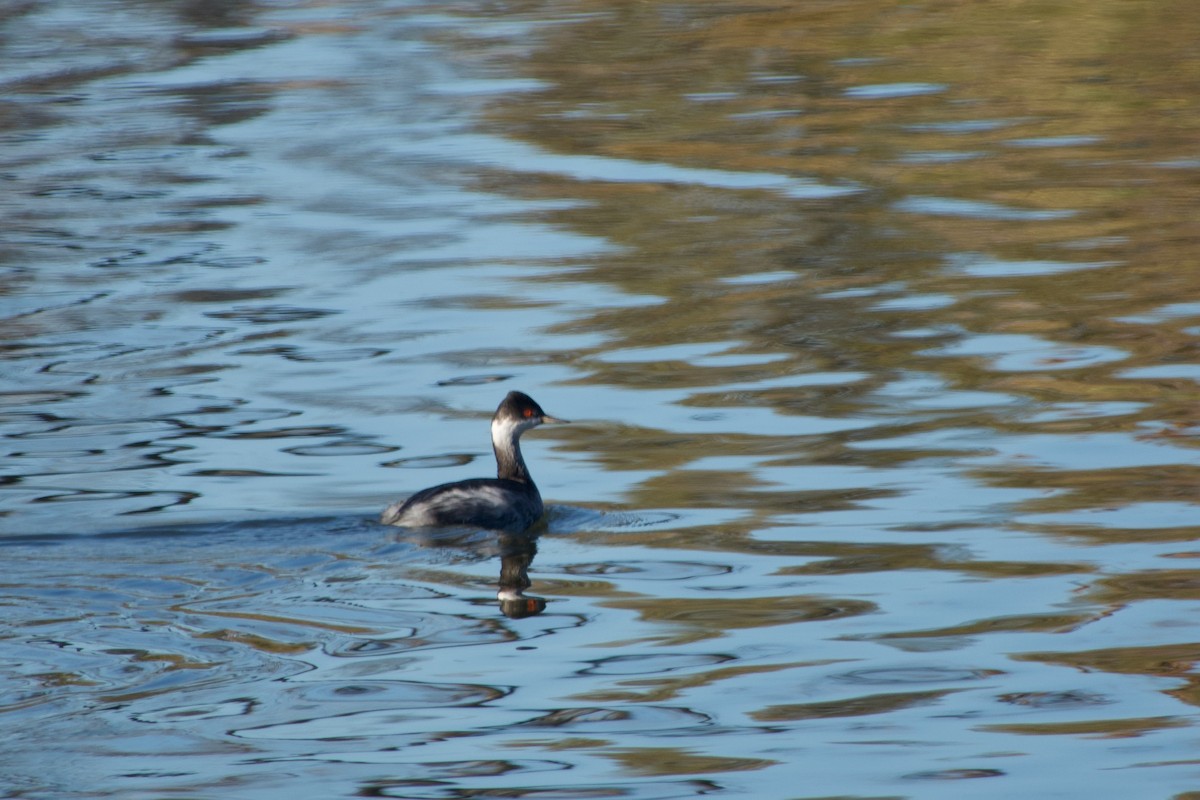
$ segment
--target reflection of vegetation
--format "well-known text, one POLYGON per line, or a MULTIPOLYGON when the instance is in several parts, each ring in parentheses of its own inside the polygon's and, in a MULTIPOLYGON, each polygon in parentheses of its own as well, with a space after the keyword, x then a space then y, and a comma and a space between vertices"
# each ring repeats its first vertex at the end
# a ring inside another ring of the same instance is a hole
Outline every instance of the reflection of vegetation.
MULTIPOLYGON (((965 573, 984 577, 1001 578, 1039 577, 1093 572, 1093 567, 1082 564, 1041 562, 964 560, 961 553, 926 544, 899 544, 757 538, 748 535, 740 524, 699 529, 623 534, 622 542, 646 547, 687 549, 698 552, 737 553, 779 559, 811 559, 807 563, 779 566, 773 573, 779 575, 809 575, 828 576, 915 569, 965 573)), ((575 582, 573 593, 599 597, 613 596, 613 585, 607 582, 591 582, 584 592, 582 582, 575 582)), ((604 534, 583 534, 580 538, 587 541, 605 540, 604 534)))
POLYGON ((618 762, 624 770, 633 774, 653 776, 679 775, 755 770, 775 765, 781 762, 768 759, 727 757, 696 754, 680 748, 643 748, 607 749, 601 752, 606 757, 618 762))
POLYGON ((917 706, 932 704, 942 697, 959 690, 951 689, 943 689, 914 692, 886 693, 850 698, 842 700, 772 706, 752 714, 753 719, 764 722, 794 721, 808 719, 874 715, 917 706))
POLYGON ((212 639, 246 645, 263 652, 282 655, 295 655, 311 651, 315 645, 313 641, 291 642, 284 642, 248 632, 226 629, 222 629, 199 634, 197 638, 212 639))
POLYGON ((823 665, 831 662, 826 660, 817 662, 733 666, 667 677, 647 677, 630 679, 619 683, 620 689, 596 691, 574 696, 575 699, 596 702, 641 702, 660 703, 675 699, 687 691, 748 675, 767 674, 799 667, 823 665))
POLYGON ((1200 662, 1200 643, 1182 643, 1143 647, 1124 647, 1068 653, 1026 653, 1016 657, 1025 660, 1072 666, 1085 671, 1098 671, 1180 678, 1185 682, 1185 686, 1165 692, 1189 704, 1200 705, 1200 676, 1194 675, 1196 664, 1200 662))
POLYGON ((1090 568, 1076 564, 1059 564, 1040 562, 965 561, 949 558, 936 547, 928 545, 904 545, 841 543, 823 543, 822 555, 834 557, 801 566, 780 568, 779 574, 792 575, 810 574, 831 575, 903 569, 930 569, 945 570, 997 577, 1036 577, 1048 575, 1088 572, 1090 568))
MULTIPOLYGON (((1048 6, 1025 0, 988 4, 946 3, 879 10, 876 3, 597 3, 579 0, 569 7, 525 4, 530 20, 579 18, 535 29, 523 70, 547 88, 506 98, 490 107, 490 124, 550 151, 733 172, 810 178, 863 189, 858 194, 805 201, 774 192, 658 182, 578 180, 550 173, 485 176, 501 192, 583 201, 548 214, 554 221, 621 245, 621 251, 552 279, 615 286, 629 295, 659 298, 660 303, 605 310, 562 324, 563 331, 601 333, 604 343, 577 356, 582 382, 684 392, 687 407, 769 407, 778 413, 883 419, 908 412, 880 391, 908 371, 937 374, 944 391, 989 391, 999 402, 973 409, 968 422, 1003 433, 1116 431, 1186 448, 1197 421, 1194 384, 1184 378, 1130 379, 1123 372, 1185 359, 1193 344, 1187 316, 1136 323, 1130 317, 1200 293, 1200 271, 1189 269, 1196 241, 1194 164, 1200 63, 1191 57, 1200 9, 1180 0, 1137 11, 1117 0, 1048 6), (766 363, 629 362, 597 357, 619 348, 709 342, 715 352, 779 355, 766 363), (993 334, 1017 334, 1048 343, 1046 353, 998 370, 994 359, 938 346, 993 334), (1117 415, 1037 417, 1047 405, 1115 402, 1142 404, 1117 415), (801 386, 794 375, 852 371, 865 377, 837 386, 801 386), (926 92, 855 96, 855 86, 928 83, 926 92), (1088 363, 1062 348, 1108 347, 1126 358, 1088 363), (956 268, 981 259, 1002 265, 991 271, 956 268), (731 277, 776 274, 767 282, 730 283, 731 277), (905 304, 913 297, 947 297, 947 302, 905 304), (987 204, 939 206, 928 198, 987 204)), ((864 460, 845 443, 894 433, 878 427, 794 440, 692 437, 645 431, 601 444, 597 459, 668 471, 706 455, 753 452, 864 460)), ((1093 506, 1097 491, 1132 501, 1195 483, 1190 471, 1167 453, 1155 485, 1127 484, 1106 469, 1050 477, 1068 491, 1046 500, 1068 510, 1093 506)), ((713 486, 700 475, 675 475, 644 485, 636 504, 667 506, 659 492, 702 498, 713 486)), ((771 505, 750 469, 724 478, 716 504, 771 505)), ((991 484, 1040 488, 1048 475, 1016 464, 981 476, 991 484)), ((908 433, 962 425, 964 414, 950 410, 905 418, 908 433)), ((876 449, 876 464, 898 456, 876 449)), ((900 460, 927 455, 907 447, 900 460)))
POLYGON ((1081 624, 1092 619, 1091 615, 1074 614, 1040 615, 1023 615, 984 619, 944 628, 882 634, 878 638, 882 640, 935 638, 973 636, 992 633, 1033 632, 1063 632, 1075 629, 1081 624))
MULTIPOLYGON (((1200 484, 1200 465, 1178 464, 1092 470, 1043 470, 1038 473, 1039 483, 1043 488, 1064 490, 1026 504, 1029 511, 1045 513, 1087 506, 1092 507, 1113 507, 1135 502, 1190 502, 1196 498, 1200 484)), ((1005 472, 984 472, 984 476, 1000 485, 1011 485, 1021 476, 1012 476, 1005 472)))
POLYGON ((748 598, 663 598, 604 601, 606 607, 636 610, 644 621, 668 623, 672 625, 670 643, 679 644, 720 636, 728 630, 793 624, 798 622, 828 620, 864 614, 876 610, 876 606, 870 602, 837 598, 797 596, 748 598))
POLYGON ((1091 597, 1102 604, 1122 605, 1138 600, 1155 598, 1159 599, 1190 600, 1200 599, 1200 570, 1190 569, 1165 569, 1108 576, 1094 583, 1091 589, 1091 597))
MULTIPOLYGON (((977 560, 947 556, 937 546, 936 524, 912 544, 809 541, 785 528, 796 519, 874 507, 902 509, 907 469, 936 479, 939 469, 989 489, 1025 515, 1018 526, 1001 510, 979 527, 981 539, 1009 528, 1085 538, 1092 545, 1190 539, 1194 527, 1070 524, 1079 511, 1196 502, 1199 408, 1192 372, 1200 270, 1195 270, 1200 64, 1194 53, 1200 5, 1180 0, 1148 6, 1116 0, 1046 4, 1028 0, 881 6, 870 2, 575 2, 568 7, 529 2, 517 7, 538 25, 521 41, 522 69, 545 90, 503 97, 488 108, 488 124, 551 153, 813 181, 859 191, 807 199, 772 190, 722 188, 713 181, 607 180, 599 167, 588 180, 540 170, 486 173, 479 180, 496 192, 560 201, 540 218, 618 245, 602 257, 537 279, 604 287, 651 302, 606 308, 560 323, 558 333, 595 335, 596 344, 571 353, 577 382, 635 389, 693 419, 725 414, 720 427, 627 426, 602 440, 578 430, 563 437, 609 470, 647 473, 625 498, 635 508, 731 509, 735 521, 682 530, 622 533, 623 544, 813 560, 784 562, 775 574, 826 577, 906 569, 954 571, 995 579, 1101 571, 1091 564, 977 560), (860 481, 826 488, 775 483, 771 469, 855 469, 860 481), (779 430, 738 427, 739 414, 764 408, 777 415, 779 430), (1115 452, 1101 464, 1072 455, 1080 441, 1115 452), (787 427, 805 419, 856 423, 798 434, 787 427), (638 357, 638 349, 689 345, 660 359, 638 357)), ((780 599, 721 601, 620 597, 613 583, 563 587, 670 625, 684 640, 716 635, 723 629, 807 618, 805 609, 779 608, 780 599)), ((1106 576, 1083 595, 1105 609, 1149 598, 1196 599, 1192 570, 1106 576)), ((1086 668, 1160 674, 1164 658, 1182 678, 1200 655, 1188 645, 1030 656, 1086 668)), ((1066 632, 1095 613, 1046 609, 1046 613, 1005 615, 896 636, 969 636, 994 631, 1066 632)), ((1075 729, 1114 735, 1159 723, 1135 720, 1075 729)), ((919 534, 922 528, 899 517, 890 527, 919 534)), ((487 60, 487 48, 474 47, 461 57, 487 60)))
POLYGON ((1148 717, 1105 720, 1095 720, 1080 722, 1034 723, 1011 723, 980 726, 982 730, 1027 735, 1084 735, 1105 738, 1121 738, 1134 737, 1165 729, 1191 726, 1186 719, 1174 717, 1148 717))

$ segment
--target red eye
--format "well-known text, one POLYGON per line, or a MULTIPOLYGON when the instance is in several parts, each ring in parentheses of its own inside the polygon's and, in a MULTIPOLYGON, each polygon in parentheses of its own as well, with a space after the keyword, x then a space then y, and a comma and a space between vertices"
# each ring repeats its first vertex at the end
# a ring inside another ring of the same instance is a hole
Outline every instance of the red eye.
POLYGON ((527 418, 532 418, 534 411, 530 408, 525 408, 523 411, 523 416, 527 418))

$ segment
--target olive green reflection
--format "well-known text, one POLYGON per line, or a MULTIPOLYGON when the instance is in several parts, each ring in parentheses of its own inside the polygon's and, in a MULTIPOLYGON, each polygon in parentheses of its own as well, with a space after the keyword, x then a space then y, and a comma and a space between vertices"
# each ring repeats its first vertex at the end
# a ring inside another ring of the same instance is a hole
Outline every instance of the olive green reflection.
MULTIPOLYGON (((628 428, 602 442, 573 432, 564 441, 608 467, 653 472, 627 499, 636 507, 749 506, 757 514, 747 527, 797 511, 796 482, 774 492, 764 485, 764 465, 896 468, 930 459, 982 455, 938 434, 983 432, 1013 444, 968 477, 988 487, 1060 491, 1026 501, 1030 511, 1085 512, 1103 503, 1195 499, 1194 434, 1200 421, 1193 373, 1188 372, 1200 285, 1194 261, 1200 63, 1193 56, 1200 6, 1184 0, 1132 7, 1127 1, 959 3, 882 10, 869 0, 829 3, 602 3, 580 0, 566 6, 522 5, 531 20, 555 19, 498 56, 544 88, 497 97, 487 108, 487 127, 553 155, 606 159, 593 168, 486 171, 479 180, 489 191, 556 202, 535 217, 614 245, 605 255, 537 277, 587 289, 611 289, 646 303, 617 304, 561 322, 552 333, 594 335, 571 355, 577 383, 661 393, 708 427, 628 428), (714 483, 677 471, 704 458, 744 458, 714 483), (1126 453, 1106 464, 1054 456, 1094 448, 1126 453), (747 430, 752 409, 768 410, 779 424, 747 430), (1152 480, 1129 480, 1131 470, 1154 473, 1152 480)), ((866 479, 822 498, 848 505, 887 489, 866 479)), ((1032 522, 1030 528, 1051 535, 1087 535, 1094 527, 1032 522)), ((1142 540, 1146 530, 1113 525, 1101 535, 1142 540)), ((471 59, 487 62, 489 52, 470 40, 471 59)))

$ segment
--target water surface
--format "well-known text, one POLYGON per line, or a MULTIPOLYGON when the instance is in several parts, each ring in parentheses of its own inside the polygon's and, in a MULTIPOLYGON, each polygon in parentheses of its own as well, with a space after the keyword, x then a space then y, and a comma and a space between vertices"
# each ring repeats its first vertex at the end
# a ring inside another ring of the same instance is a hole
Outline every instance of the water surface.
POLYGON ((1195 269, 1200 13, 1189 3, 944 4, 810 3, 139 3, 14 3, 0 11, 1 200, 0 542, 7 567, 0 589, 0 783, 12 798, 521 797, 1188 797, 1198 791, 1200 434, 1200 270, 1195 269), (530 434, 525 452, 550 510, 531 538, 462 531, 417 535, 377 525, 378 510, 421 487, 490 472, 487 417, 514 387, 575 423, 530 434), (497 586, 528 597, 499 604, 497 586))

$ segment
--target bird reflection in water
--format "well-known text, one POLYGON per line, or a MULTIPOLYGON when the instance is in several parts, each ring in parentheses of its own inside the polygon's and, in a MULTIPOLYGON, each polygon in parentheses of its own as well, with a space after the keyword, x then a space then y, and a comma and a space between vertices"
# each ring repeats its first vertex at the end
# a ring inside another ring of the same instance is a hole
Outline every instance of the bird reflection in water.
POLYGON ((425 531, 433 529, 496 531, 502 563, 498 596, 502 613, 514 619, 542 613, 547 603, 543 598, 525 595, 523 591, 529 587, 528 568, 536 552, 536 535, 528 533, 544 514, 543 501, 526 465, 520 449, 520 439, 523 433, 544 424, 569 422, 549 415, 531 398, 522 392, 510 391, 498 406, 491 422, 491 439, 497 464, 497 478, 477 478, 441 484, 423 490, 386 508, 379 519, 382 523, 412 530, 425 531))
POLYGON ((536 544, 536 536, 527 532, 514 534, 510 533, 500 533, 498 542, 501 564, 497 596, 502 613, 511 618, 523 618, 540 614, 545 610, 547 602, 544 598, 523 593, 532 585, 527 571, 537 551, 536 544))
POLYGON ((517 532, 497 532, 459 527, 447 528, 402 529, 389 537, 394 541, 423 548, 450 549, 466 551, 482 558, 499 555, 500 567, 497 596, 501 612, 511 618, 523 618, 541 614, 548 604, 544 597, 524 594, 532 584, 528 571, 537 552, 537 541, 540 530, 517 532))

